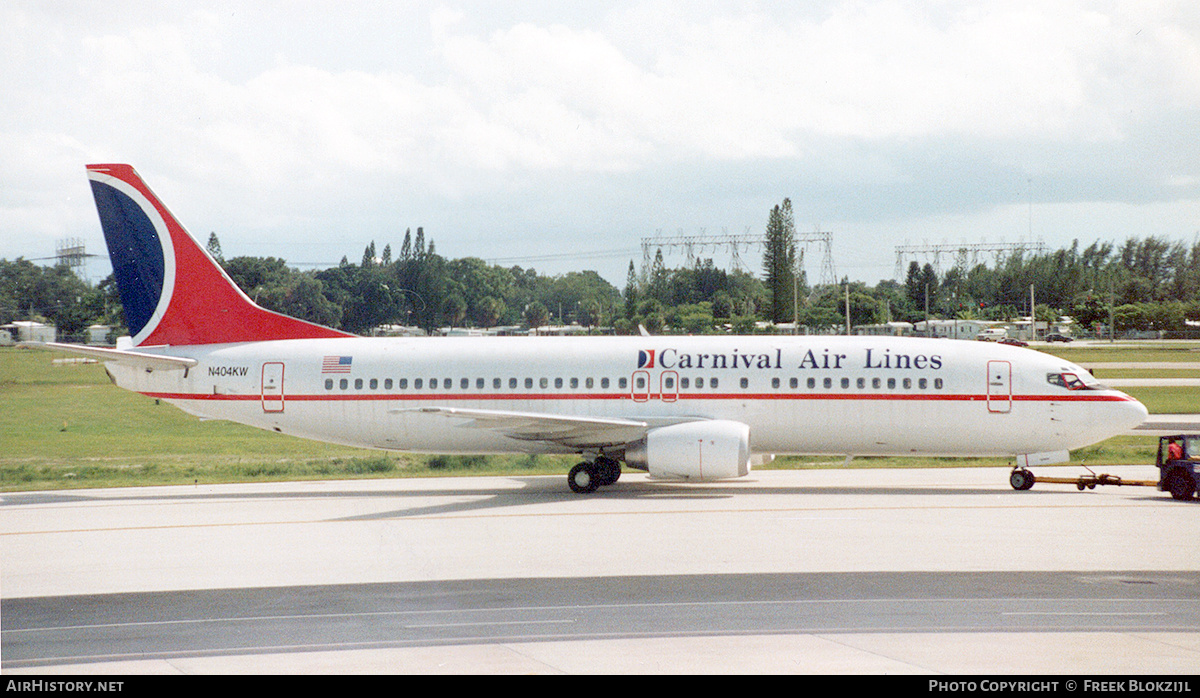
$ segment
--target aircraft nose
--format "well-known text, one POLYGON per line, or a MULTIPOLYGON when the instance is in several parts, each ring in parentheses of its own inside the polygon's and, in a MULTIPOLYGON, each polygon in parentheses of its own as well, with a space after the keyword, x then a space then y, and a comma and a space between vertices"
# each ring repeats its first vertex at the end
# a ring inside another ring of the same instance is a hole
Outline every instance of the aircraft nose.
POLYGON ((1138 400, 1120 391, 1115 391, 1125 399, 1120 403, 1121 407, 1120 413, 1123 421, 1127 421, 1126 429, 1133 429, 1140 425, 1145 421, 1149 414, 1147 408, 1138 400))

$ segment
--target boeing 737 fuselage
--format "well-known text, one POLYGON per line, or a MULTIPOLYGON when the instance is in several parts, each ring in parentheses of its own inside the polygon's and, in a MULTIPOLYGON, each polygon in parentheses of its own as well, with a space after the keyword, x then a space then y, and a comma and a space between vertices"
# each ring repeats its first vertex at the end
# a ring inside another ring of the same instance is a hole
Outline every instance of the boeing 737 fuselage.
POLYGON ((983 456, 1033 456, 1044 460, 1130 430, 1146 417, 1146 408, 1126 394, 1105 387, 1078 366, 1041 352, 992 343, 910 338, 809 336, 361 338, 268 311, 249 300, 189 235, 128 165, 91 165, 88 170, 132 337, 114 349, 73 349, 101 357, 116 385, 172 403, 194 415, 228 420, 311 439, 388 450, 454 454, 575 453, 583 457, 568 477, 573 490, 586 493, 617 481, 622 463, 660 478, 711 480, 747 475, 752 463, 780 454, 983 456))

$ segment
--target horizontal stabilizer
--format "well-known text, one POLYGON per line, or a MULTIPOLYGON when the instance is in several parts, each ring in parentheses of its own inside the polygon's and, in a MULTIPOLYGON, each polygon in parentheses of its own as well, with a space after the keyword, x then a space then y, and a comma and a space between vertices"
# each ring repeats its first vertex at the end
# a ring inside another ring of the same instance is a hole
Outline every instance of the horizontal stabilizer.
POLYGON ((102 361, 110 361, 147 370, 185 370, 197 365, 198 361, 192 358, 169 356, 117 349, 50 342, 26 342, 18 345, 23 348, 31 348, 61 351, 89 357, 102 361))

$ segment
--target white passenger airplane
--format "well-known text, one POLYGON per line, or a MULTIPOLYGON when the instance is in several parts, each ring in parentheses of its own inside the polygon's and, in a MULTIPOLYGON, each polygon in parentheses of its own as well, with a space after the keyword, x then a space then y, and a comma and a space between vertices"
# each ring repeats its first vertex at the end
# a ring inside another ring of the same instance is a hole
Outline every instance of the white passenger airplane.
POLYGON ((656 477, 705 481, 743 476, 772 454, 1011 456, 1019 458, 1010 482, 1020 490, 1034 482, 1023 466, 1065 460, 1068 452, 1129 430, 1148 416, 1141 402, 1102 385, 1081 367, 1037 351, 982 342, 907 338, 812 336, 663 336, 564 338, 362 338, 262 309, 249 299, 183 228, 128 164, 100 164, 87 167, 130 332, 114 349, 49 345, 101 358, 117 386, 167 401, 196 416, 229 420, 300 437, 376 449, 450 454, 573 453, 583 456, 567 477, 571 490, 583 493, 616 482, 623 464, 656 477))

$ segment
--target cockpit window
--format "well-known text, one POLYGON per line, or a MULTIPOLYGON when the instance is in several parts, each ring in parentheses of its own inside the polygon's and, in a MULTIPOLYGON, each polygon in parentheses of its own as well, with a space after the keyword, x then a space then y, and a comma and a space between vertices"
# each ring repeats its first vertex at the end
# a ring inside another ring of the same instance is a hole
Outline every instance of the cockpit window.
POLYGON ((1047 382, 1070 390, 1085 390, 1091 388, 1080 377, 1073 373, 1065 372, 1061 373, 1047 373, 1047 382))

